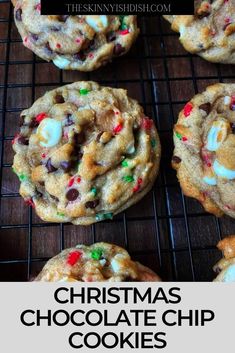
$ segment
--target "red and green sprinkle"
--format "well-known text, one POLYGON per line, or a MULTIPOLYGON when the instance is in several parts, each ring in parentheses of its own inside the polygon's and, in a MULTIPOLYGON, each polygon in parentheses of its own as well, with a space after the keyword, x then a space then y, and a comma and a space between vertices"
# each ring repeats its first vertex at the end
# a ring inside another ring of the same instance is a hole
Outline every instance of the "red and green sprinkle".
POLYGON ((90 254, 91 258, 95 260, 100 260, 103 254, 103 250, 99 248, 92 250, 90 254))
POLYGON ((128 176, 124 176, 123 179, 125 182, 129 183, 134 181, 134 177, 131 175, 126 175, 128 176))
POLYGON ((85 89, 80 89, 79 91, 80 95, 87 95, 90 91, 91 90, 85 89))
POLYGON ((67 262, 68 265, 73 266, 81 259, 82 255, 83 254, 79 251, 74 251, 72 252, 68 255, 67 262))
POLYGON ((183 110, 183 112, 185 117, 189 117, 193 109, 193 104, 190 102, 188 102, 185 106, 183 110))

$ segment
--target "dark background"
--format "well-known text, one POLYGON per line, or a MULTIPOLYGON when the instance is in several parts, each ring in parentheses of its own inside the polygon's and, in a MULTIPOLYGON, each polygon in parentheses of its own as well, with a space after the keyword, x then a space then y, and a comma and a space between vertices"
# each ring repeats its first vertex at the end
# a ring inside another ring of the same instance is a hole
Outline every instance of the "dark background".
POLYGON ((172 153, 172 128, 180 109, 196 92, 204 90, 208 85, 218 82, 234 82, 234 67, 212 64, 185 52, 178 40, 178 35, 169 30, 169 24, 160 17, 139 19, 141 34, 130 53, 99 70, 91 73, 65 72, 60 71, 52 64, 47 63, 34 56, 28 49, 24 48, 12 19, 12 9, 9 1, 0 1, 0 108, 1 126, 0 130, 1 146, 1 166, 0 185, 1 189, 0 266, 0 281, 24 281, 38 273, 47 259, 57 254, 62 248, 73 246, 79 243, 91 243, 95 241, 107 241, 116 243, 127 248, 134 259, 138 260, 158 272, 164 280, 193 281, 211 281, 214 276, 211 268, 221 256, 215 246, 221 237, 235 232, 235 220, 225 217, 218 220, 213 216, 204 212, 198 201, 183 197, 174 172, 170 165, 172 153), (144 107, 147 114, 155 119, 160 134, 163 152, 160 173, 154 188, 145 198, 122 214, 115 217, 113 221, 104 222, 88 227, 46 223, 42 222, 24 202, 18 193, 19 183, 11 168, 13 157, 11 141, 18 129, 18 120, 21 110, 28 107, 46 91, 61 85, 83 79, 90 79, 109 86, 127 88, 130 96, 137 99, 144 107))

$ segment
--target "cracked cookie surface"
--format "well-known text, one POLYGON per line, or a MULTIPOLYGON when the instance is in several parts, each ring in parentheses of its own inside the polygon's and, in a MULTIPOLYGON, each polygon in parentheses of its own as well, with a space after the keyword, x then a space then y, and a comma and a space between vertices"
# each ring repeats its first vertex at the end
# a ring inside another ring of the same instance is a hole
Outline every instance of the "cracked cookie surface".
POLYGON ((139 32, 136 20, 136 16, 107 16, 103 15, 71 16, 53 16, 40 14, 41 9, 39 0, 20 0, 13 1, 15 22, 23 41, 23 44, 41 58, 47 61, 53 61, 56 66, 62 69, 70 70, 91 71, 96 69, 105 64, 113 58, 125 54, 130 48, 137 37, 139 32))
POLYGON ((234 235, 225 238, 219 242, 217 246, 219 248, 218 249, 222 251, 224 257, 213 267, 214 271, 218 274, 214 281, 217 282, 235 282, 235 237, 234 235))
POLYGON ((209 0, 205 1, 199 0, 195 0, 195 15, 193 16, 178 15, 164 16, 171 24, 171 28, 175 31, 180 33, 180 40, 185 49, 191 53, 200 55, 205 59, 212 62, 235 64, 235 0, 223 1, 225 0, 209 0))
POLYGON ((54 282, 105 282, 140 281, 144 282, 155 281, 160 281, 159 276, 149 269, 138 262, 132 261, 130 256, 126 250, 116 245, 101 242, 88 246, 82 245, 78 245, 74 248, 66 249, 56 256, 49 260, 35 280, 35 281, 54 282))
POLYGON ((174 142, 175 146, 174 155, 172 161, 173 168, 177 169, 177 174, 180 184, 185 195, 198 199, 207 211, 219 216, 226 214, 235 218, 235 84, 217 84, 208 87, 202 94, 196 95, 192 100, 185 105, 184 109, 180 112, 178 121, 174 128, 174 142))
POLYGON ((32 107, 22 112, 20 119, 20 131, 13 140, 13 148, 16 153, 14 157, 13 169, 21 182, 20 193, 27 203, 32 205, 41 219, 53 222, 68 222, 85 225, 112 218, 116 214, 137 202, 150 190, 154 182, 158 171, 161 147, 156 129, 152 120, 145 116, 142 108, 135 100, 128 98, 126 90, 103 87, 94 82, 81 82, 64 86, 49 92, 35 102, 32 107))

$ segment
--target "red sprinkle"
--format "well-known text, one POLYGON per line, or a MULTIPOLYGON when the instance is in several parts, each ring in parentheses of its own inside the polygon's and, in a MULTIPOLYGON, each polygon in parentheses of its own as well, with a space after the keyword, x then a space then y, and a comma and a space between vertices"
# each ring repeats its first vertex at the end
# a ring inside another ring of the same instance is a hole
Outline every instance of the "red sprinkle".
POLYGON ((87 56, 91 59, 95 58, 93 57, 95 56, 91 53, 87 56))
POLYGON ((231 99, 230 109, 233 111, 235 111, 235 96, 232 96, 231 99))
POLYGON ((82 253, 79 251, 75 251, 71 252, 68 256, 67 260, 67 264, 71 265, 72 266, 73 266, 79 261, 82 256, 82 253))
POLYGON ((47 117, 47 115, 44 111, 43 113, 38 114, 35 119, 39 124, 41 121, 47 117))
POLYGON ((81 181, 81 177, 77 177, 77 180, 76 178, 77 183, 80 183, 81 181))
POLYGON ((137 184, 134 186, 133 191, 134 192, 138 192, 140 189, 140 185, 142 184, 143 180, 142 178, 138 178, 137 180, 137 184))
POLYGON ((59 50, 61 48, 61 44, 57 43, 56 46, 59 50))
POLYGON ((68 187, 71 187, 74 183, 75 179, 74 181, 74 177, 73 177, 69 180, 68 185, 68 187))
POLYGON ((152 128, 153 124, 153 120, 152 120, 148 118, 143 118, 142 120, 142 124, 141 124, 143 129, 146 130, 150 130, 152 128))
POLYGON ((47 156, 45 155, 47 154, 43 153, 41 155, 42 158, 45 158, 47 156))
POLYGON ((140 190, 140 186, 138 185, 137 185, 133 188, 133 192, 138 192, 140 190))
POLYGON ((188 138, 184 136, 182 137, 182 141, 186 142, 187 140, 188 142, 188 138))
POLYGON ((123 128, 122 124, 118 124, 117 126, 113 128, 113 132, 116 134, 120 132, 123 128))
POLYGON ((127 29, 119 31, 120 36, 121 35, 125 35, 129 34, 129 30, 127 29))
POLYGON ((33 208, 35 208, 35 205, 32 199, 27 199, 29 200, 25 200, 26 205, 31 206, 33 208))
POLYGON ((189 117, 193 109, 193 104, 190 102, 186 104, 183 110, 183 111, 185 117, 189 117))
POLYGON ((139 186, 141 183, 142 185, 143 179, 142 178, 138 178, 137 182, 139 186))
POLYGON ((81 43, 81 39, 79 38, 77 38, 76 41, 79 45, 81 43))
POLYGON ((19 137, 20 135, 21 134, 17 133, 12 141, 12 146, 14 144, 19 137))

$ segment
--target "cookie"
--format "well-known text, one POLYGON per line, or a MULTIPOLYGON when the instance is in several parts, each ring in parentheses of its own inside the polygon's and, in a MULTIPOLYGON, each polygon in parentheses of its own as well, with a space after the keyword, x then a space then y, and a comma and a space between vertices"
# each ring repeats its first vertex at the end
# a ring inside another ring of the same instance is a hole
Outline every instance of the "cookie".
POLYGON ((113 58, 124 54, 128 51, 138 35, 139 31, 136 20, 136 16, 108 16, 104 15, 68 16, 41 16, 41 6, 39 0, 20 0, 13 1, 15 22, 23 41, 23 44, 41 58, 47 61, 53 61, 55 65, 61 69, 71 70, 90 71, 94 70, 105 64, 113 58))
POLYGON ((174 128, 174 140, 175 146, 174 155, 172 161, 173 168, 177 170, 177 174, 180 184, 185 195, 198 199, 207 211, 219 216, 226 214, 235 218, 235 84, 216 84, 209 87, 201 94, 196 95, 190 102, 185 105, 184 109, 180 112, 178 121, 174 128))
POLYGON ((217 246, 219 250, 221 250, 223 253, 224 258, 219 261, 214 267, 214 271, 218 274, 215 280, 213 281, 220 282, 235 282, 235 236, 231 236, 225 238, 219 242, 217 246))
POLYGON ((207 0, 209 1, 195 0, 195 12, 194 16, 186 16, 182 15, 170 16, 164 16, 171 24, 171 28, 175 31, 180 33, 180 40, 185 49, 191 53, 200 55, 200 56, 209 61, 218 63, 235 64, 235 1, 233 0, 228 1, 220 0, 207 0))
POLYGON ((41 219, 53 222, 69 222, 86 225, 99 221, 110 219, 115 215, 140 200, 152 187, 158 171, 160 155, 160 142, 153 120, 146 117, 141 107, 135 100, 128 98, 126 90, 103 87, 94 82, 78 82, 54 90, 47 93, 35 102, 31 108, 22 112, 20 119, 20 131, 13 140, 13 148, 16 154, 14 158, 13 169, 21 181, 20 193, 27 203, 33 206, 41 219))
POLYGON ((143 282, 156 281, 160 281, 159 276, 149 269, 138 262, 132 261, 127 251, 120 247, 112 244, 102 242, 100 243, 96 243, 90 246, 78 245, 74 248, 67 249, 63 251, 58 255, 49 260, 35 281, 58 282, 106 282, 139 281, 143 282))

